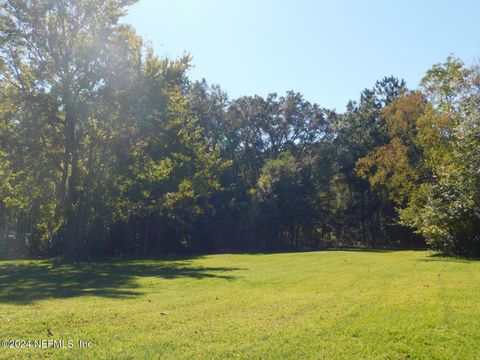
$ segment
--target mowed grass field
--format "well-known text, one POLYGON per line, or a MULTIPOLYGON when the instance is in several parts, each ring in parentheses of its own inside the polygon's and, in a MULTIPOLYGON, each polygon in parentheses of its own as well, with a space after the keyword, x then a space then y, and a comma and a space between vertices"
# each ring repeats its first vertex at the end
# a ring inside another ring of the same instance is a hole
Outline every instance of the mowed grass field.
POLYGON ((0 359, 159 359, 313 359, 317 358, 440 359, 480 359, 480 262, 434 256, 426 251, 325 251, 318 252, 245 255, 214 255, 153 260, 117 261, 65 264, 48 261, 0 261, 0 340, 21 339, 32 340, 53 339, 90 341, 94 345, 89 349, 0 349, 0 359))

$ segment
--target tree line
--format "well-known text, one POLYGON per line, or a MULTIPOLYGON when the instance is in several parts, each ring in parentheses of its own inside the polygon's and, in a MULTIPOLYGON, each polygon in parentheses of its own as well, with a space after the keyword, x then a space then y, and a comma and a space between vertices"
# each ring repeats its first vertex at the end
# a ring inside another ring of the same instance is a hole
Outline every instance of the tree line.
POLYGON ((429 69, 417 90, 408 90, 404 81, 389 75, 361 93, 358 101, 350 101, 343 113, 311 103, 295 92, 229 99, 219 86, 188 79, 187 73, 192 61, 188 55, 175 59, 157 57, 131 27, 119 21, 134 0, 5 0, 0 8, 0 257, 65 255, 73 259, 90 256, 125 254, 143 256, 186 251, 261 251, 291 249, 314 249, 339 246, 398 247, 430 246, 449 254, 475 255, 480 253, 480 74, 478 65, 467 66, 453 57, 429 69))

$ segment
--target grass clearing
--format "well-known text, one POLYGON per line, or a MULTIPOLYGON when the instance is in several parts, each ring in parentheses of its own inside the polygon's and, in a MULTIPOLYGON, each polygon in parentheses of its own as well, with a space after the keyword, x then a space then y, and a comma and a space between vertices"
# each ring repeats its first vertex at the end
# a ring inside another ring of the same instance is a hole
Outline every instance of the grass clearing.
POLYGON ((237 358, 253 359, 260 358, 389 358, 480 358, 480 262, 432 256, 428 251, 326 251, 320 252, 244 255, 214 255, 154 260, 113 261, 71 264, 57 264, 51 261, 0 261, 0 340, 19 339, 73 339, 76 346, 79 339, 94 342, 91 349, 0 349, 0 358, 16 359, 45 358, 111 359, 196 358, 214 359, 237 358), (47 329, 52 329, 53 336, 47 335, 47 329))

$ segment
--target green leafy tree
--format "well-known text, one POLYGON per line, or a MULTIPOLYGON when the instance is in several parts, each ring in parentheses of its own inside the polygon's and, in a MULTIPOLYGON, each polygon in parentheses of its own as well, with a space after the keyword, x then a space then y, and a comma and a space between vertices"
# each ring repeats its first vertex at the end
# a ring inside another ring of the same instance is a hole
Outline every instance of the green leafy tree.
POLYGON ((123 15, 126 6, 135 2, 130 0, 104 1, 87 1, 69 0, 47 1, 12 0, 2 2, 0 13, 0 47, 2 83, 8 85, 7 92, 16 105, 16 112, 8 119, 17 139, 9 138, 4 145, 10 147, 10 156, 16 156, 10 161, 15 179, 12 184, 13 195, 3 201, 15 212, 23 212, 26 222, 34 226, 42 238, 50 239, 61 231, 69 257, 73 258, 82 255, 89 216, 94 210, 85 191, 92 182, 93 161, 88 156, 94 135, 94 130, 101 130, 104 114, 97 104, 97 100, 108 86, 113 73, 117 70, 112 66, 114 57, 121 55, 114 47, 126 40, 124 27, 118 24, 119 17, 123 15))
POLYGON ((417 128, 418 133, 416 141, 424 152, 426 166, 432 176, 425 180, 411 196, 411 200, 405 208, 400 211, 401 219, 405 224, 413 227, 426 238, 427 242, 435 248, 451 253, 470 255, 480 253, 480 240, 479 236, 480 222, 480 212, 478 171, 480 167, 478 130, 480 122, 479 103, 479 73, 477 67, 467 68, 458 60, 449 58, 442 64, 436 65, 429 70, 422 82, 425 93, 431 104, 430 110, 419 120, 417 128))

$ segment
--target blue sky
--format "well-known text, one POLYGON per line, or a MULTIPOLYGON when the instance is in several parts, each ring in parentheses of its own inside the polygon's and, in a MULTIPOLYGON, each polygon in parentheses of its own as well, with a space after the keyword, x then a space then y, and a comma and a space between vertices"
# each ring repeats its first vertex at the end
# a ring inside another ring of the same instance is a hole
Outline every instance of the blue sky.
POLYGON ((349 99, 357 99, 361 90, 374 84, 376 80, 391 74, 405 79, 410 88, 416 87, 427 69, 452 54, 471 64, 480 54, 480 1, 476 0, 383 0, 295 0, 140 0, 130 11, 124 22, 131 23, 160 56, 178 57, 185 52, 192 54, 195 67, 189 73, 191 79, 206 78, 208 82, 218 84, 233 98, 245 95, 265 95, 272 91, 282 94, 289 90, 301 92, 307 100, 342 111, 349 99))

